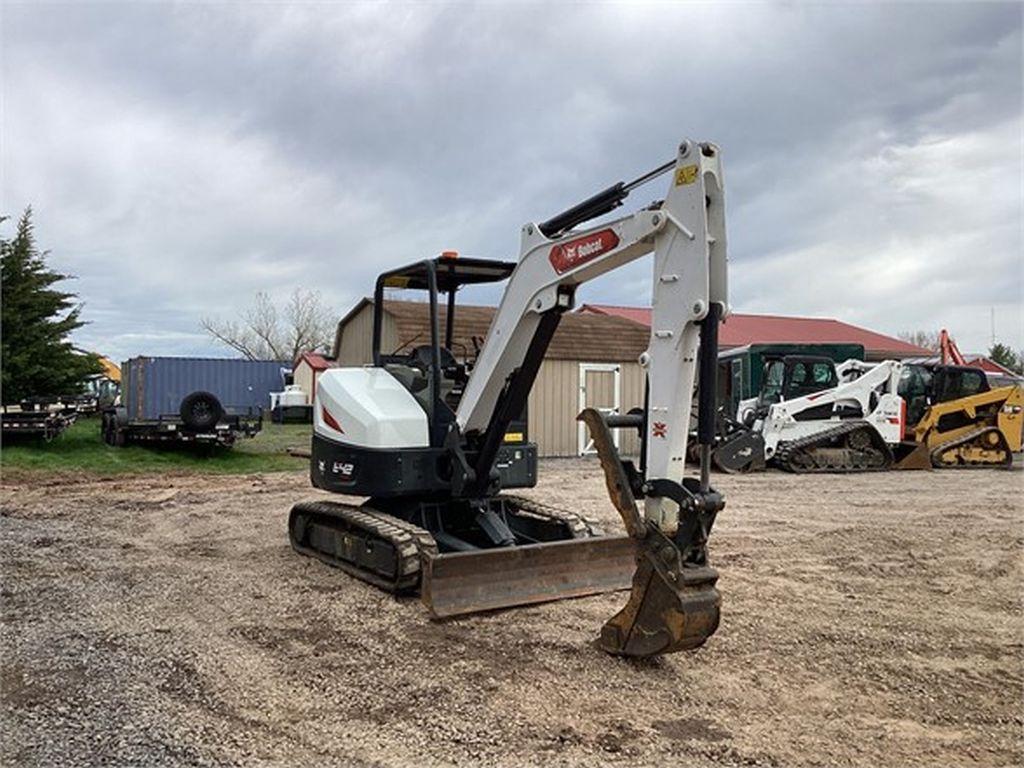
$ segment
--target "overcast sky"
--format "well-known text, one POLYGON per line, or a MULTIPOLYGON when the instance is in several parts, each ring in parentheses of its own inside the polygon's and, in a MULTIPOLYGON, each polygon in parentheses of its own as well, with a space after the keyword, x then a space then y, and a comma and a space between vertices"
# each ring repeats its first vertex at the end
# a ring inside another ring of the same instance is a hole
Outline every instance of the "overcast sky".
MULTIPOLYGON (((6 4, 2 5, 2 212, 13 216, 33 206, 38 240, 56 267, 74 274, 90 325, 78 332, 77 342, 119 360, 137 354, 228 354, 206 339, 197 325, 203 315, 233 316, 261 288, 284 297, 297 286, 319 289, 340 315, 370 290, 375 273, 447 249, 488 257, 515 258, 521 224, 544 219, 597 190, 670 159, 681 137, 718 142, 725 162, 732 308, 736 311, 834 317, 883 332, 948 327, 966 351, 989 347, 993 310, 997 338, 1022 349, 1022 8, 1021 4, 487 4, 6 4)), ((581 289, 579 300, 638 305, 648 302, 650 264, 645 261, 581 289)), ((664 195, 663 179, 628 201, 638 207, 664 195)))

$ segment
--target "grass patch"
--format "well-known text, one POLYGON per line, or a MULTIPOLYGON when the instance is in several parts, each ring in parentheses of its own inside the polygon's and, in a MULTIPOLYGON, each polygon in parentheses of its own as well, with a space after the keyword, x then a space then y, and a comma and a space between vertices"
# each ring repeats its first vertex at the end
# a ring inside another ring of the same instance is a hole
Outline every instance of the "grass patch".
POLYGON ((5 444, 0 451, 0 467, 5 475, 12 473, 84 473, 104 475, 169 472, 189 472, 219 474, 243 474, 265 472, 302 470, 308 466, 308 460, 287 455, 285 451, 288 446, 310 447, 311 425, 291 424, 281 425, 265 422, 262 432, 253 439, 239 439, 233 448, 222 448, 186 445, 154 446, 131 445, 119 448, 106 445, 100 437, 100 420, 98 416, 80 419, 62 435, 47 443, 42 440, 5 444))

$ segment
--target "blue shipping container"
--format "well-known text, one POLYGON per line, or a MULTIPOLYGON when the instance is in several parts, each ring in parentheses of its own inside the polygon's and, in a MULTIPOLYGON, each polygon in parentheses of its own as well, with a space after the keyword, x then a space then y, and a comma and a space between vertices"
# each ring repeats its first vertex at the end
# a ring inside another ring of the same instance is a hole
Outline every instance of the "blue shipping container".
POLYGON ((290 364, 277 361, 254 361, 243 359, 215 359, 160 357, 137 357, 122 363, 121 403, 126 407, 128 420, 148 420, 166 416, 177 417, 182 399, 194 391, 210 392, 216 396, 228 414, 258 414, 260 409, 269 407, 269 393, 283 390, 284 373, 290 371, 290 364))

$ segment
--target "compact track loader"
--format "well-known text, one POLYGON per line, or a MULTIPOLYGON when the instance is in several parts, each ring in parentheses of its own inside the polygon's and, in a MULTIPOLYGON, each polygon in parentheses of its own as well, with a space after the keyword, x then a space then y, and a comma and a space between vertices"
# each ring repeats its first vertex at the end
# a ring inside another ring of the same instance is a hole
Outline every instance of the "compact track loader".
POLYGON ((715 375, 718 326, 727 310, 723 188, 719 152, 714 145, 684 141, 671 161, 629 183, 620 182, 543 223, 524 225, 517 262, 447 257, 426 260, 381 275, 375 287, 372 366, 330 369, 320 375, 315 397, 311 479, 316 487, 366 501, 303 502, 291 509, 289 532, 293 548, 393 592, 418 592, 435 618, 631 588, 628 604, 602 629, 600 645, 611 654, 647 656, 698 647, 715 631, 719 620, 718 573, 708 564, 707 539, 724 499, 710 485, 710 450, 714 435, 715 375), (536 447, 526 441, 521 419, 532 384, 562 315, 573 308, 577 286, 653 252, 653 322, 649 345, 639 360, 647 375, 646 403, 640 414, 607 417, 591 409, 580 415, 593 432, 612 501, 624 520, 626 535, 607 535, 573 510, 559 509, 506 492, 536 484, 536 447), (457 358, 453 334, 457 293, 464 285, 508 281, 483 345, 474 357, 457 358), (395 351, 385 349, 381 307, 387 287, 425 291, 429 305, 430 333, 421 346, 395 351), (632 214, 583 229, 576 228, 619 207, 633 188, 670 173, 666 198, 632 214), (683 478, 692 398, 700 366, 699 430, 702 462, 700 478, 683 478), (642 454, 638 465, 619 458, 610 434, 621 427, 641 431, 642 454))
POLYGON ((769 463, 794 473, 881 471, 891 467, 894 460, 892 446, 900 442, 903 433, 904 403, 897 391, 902 365, 895 360, 873 364, 850 359, 837 366, 830 358, 801 355, 789 355, 766 359, 763 388, 758 397, 740 402, 736 419, 720 419, 720 433, 714 452, 714 465, 725 472, 742 472, 763 468, 769 463))
MULTIPOLYGON (((1012 466, 1013 454, 1021 450, 1024 425, 1024 389, 1018 385, 990 388, 985 372, 979 368, 958 364, 910 363, 905 366, 899 389, 907 404, 907 430, 896 465, 897 469, 956 469, 1012 466)), ((962 363, 959 353, 943 331, 943 350, 949 343, 962 363)))

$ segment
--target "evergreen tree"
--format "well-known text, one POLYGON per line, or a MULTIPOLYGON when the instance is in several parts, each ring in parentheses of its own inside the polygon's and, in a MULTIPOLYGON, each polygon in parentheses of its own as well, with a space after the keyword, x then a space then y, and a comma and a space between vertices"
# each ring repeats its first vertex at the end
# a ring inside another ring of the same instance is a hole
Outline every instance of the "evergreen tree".
POLYGON ((26 397, 72 394, 79 392, 87 376, 101 371, 97 356, 76 351, 68 337, 71 332, 83 325, 75 294, 54 289, 54 285, 70 278, 47 268, 45 254, 36 250, 30 207, 20 219, 14 239, 0 238, 0 288, 2 292, 0 339, 2 343, 0 366, 3 403, 16 403, 26 397))
POLYGON ((995 343, 989 350, 988 357, 995 362, 1012 371, 1019 374, 1024 373, 1024 361, 1008 346, 1001 343, 995 343))

